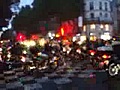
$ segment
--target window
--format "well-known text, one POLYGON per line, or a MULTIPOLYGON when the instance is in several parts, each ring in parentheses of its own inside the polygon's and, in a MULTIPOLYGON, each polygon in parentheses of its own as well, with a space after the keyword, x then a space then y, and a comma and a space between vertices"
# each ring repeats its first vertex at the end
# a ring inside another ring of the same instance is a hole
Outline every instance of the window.
POLYGON ((83 26, 83 30, 85 33, 86 29, 86 26, 83 26))
POLYGON ((105 30, 108 31, 109 31, 109 25, 107 23, 105 26, 105 30))
POLYGON ((102 2, 99 2, 99 9, 102 10, 102 2))
POLYGON ((96 24, 91 24, 90 27, 91 30, 94 30, 96 26, 94 25, 96 24))
POLYGON ((105 27, 101 24, 100 27, 102 29, 105 27))
POLYGON ((102 17, 102 13, 100 11, 100 17, 102 17))
POLYGON ((108 5, 106 1, 105 3, 105 9, 107 12, 108 9, 108 5))
POLYGON ((94 3, 92 2, 90 2, 90 10, 93 10, 94 8, 94 3))
POLYGON ((109 14, 105 13, 105 17, 108 17, 108 15, 109 14))
POLYGON ((94 13, 91 13, 90 16, 92 18, 94 18, 94 13))

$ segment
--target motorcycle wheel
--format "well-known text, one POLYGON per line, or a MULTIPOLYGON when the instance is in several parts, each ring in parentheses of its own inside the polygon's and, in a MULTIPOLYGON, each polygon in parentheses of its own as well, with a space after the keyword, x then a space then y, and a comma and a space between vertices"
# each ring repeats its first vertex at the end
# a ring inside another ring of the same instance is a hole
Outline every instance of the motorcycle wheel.
POLYGON ((108 73, 110 76, 114 76, 118 75, 119 70, 118 69, 115 63, 111 63, 108 68, 108 73))

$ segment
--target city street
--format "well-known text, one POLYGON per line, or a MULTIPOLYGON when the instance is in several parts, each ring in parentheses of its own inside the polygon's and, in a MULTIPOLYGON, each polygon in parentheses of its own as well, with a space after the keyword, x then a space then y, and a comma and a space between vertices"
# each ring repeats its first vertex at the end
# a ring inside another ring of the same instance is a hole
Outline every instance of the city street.
POLYGON ((0 0, 0 54, 0 90, 120 90, 120 0, 0 0))
MULTIPOLYGON (((42 71, 38 70, 33 72, 32 75, 25 75, 22 73, 21 72, 23 71, 17 72, 15 74, 11 74, 9 73, 11 72, 6 73, 9 74, 7 75, 6 76, 4 71, 4 80, 1 78, 0 90, 34 90, 120 90, 120 85, 119 87, 120 82, 120 78, 119 77, 109 78, 108 77, 106 72, 102 70, 97 71, 92 69, 93 68, 89 65, 87 65, 87 67, 83 69, 81 65, 79 64, 80 65, 75 65, 77 66, 72 68, 68 67, 63 67, 59 68, 56 72, 51 73, 47 71, 42 71), (5 83, 5 80, 15 77, 17 78, 15 79, 10 81, 10 83, 5 83), (21 74, 21 78, 20 75, 18 78, 18 73, 21 74), (11 75, 15 75, 13 76, 11 76, 11 75), (2 82, 3 80, 4 82, 2 82)), ((2 77, 2 73, 0 76, 2 77)))

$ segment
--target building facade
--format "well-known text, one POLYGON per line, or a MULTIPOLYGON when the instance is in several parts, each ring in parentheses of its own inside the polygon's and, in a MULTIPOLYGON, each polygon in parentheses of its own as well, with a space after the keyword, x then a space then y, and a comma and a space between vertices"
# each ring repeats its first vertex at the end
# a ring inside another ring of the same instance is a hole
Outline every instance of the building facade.
POLYGON ((112 7, 113 9, 113 16, 114 26, 113 24, 114 28, 114 31, 115 35, 118 35, 116 36, 120 35, 120 0, 112 0, 111 6, 114 6, 112 7))
POLYGON ((82 33, 87 35, 90 38, 104 38, 105 36, 107 37, 108 35, 108 39, 111 35, 112 37, 113 27, 113 21, 112 16, 111 5, 110 7, 111 0, 84 0, 84 24, 82 33))

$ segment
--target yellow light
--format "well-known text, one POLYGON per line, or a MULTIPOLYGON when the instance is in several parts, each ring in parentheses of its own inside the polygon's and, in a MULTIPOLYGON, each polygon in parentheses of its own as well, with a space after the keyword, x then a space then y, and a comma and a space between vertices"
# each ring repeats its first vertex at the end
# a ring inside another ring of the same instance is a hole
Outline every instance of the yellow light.
POLYGON ((36 42, 32 40, 27 40, 23 42, 24 45, 28 47, 33 46, 37 45, 36 44, 36 42))
POLYGON ((39 56, 43 53, 39 52, 38 55, 39 56))
POLYGON ((86 31, 86 26, 83 26, 83 31, 86 31))
POLYGON ((82 42, 86 40, 88 38, 85 36, 80 36, 80 39, 82 42))
POLYGON ((64 30, 65 29, 61 28, 61 33, 62 37, 64 34, 64 30))
POLYGON ((113 38, 114 42, 116 39, 117 38, 113 38))
POLYGON ((36 42, 32 40, 29 42, 30 46, 35 46, 36 44, 36 42))
POLYGON ((46 42, 47 41, 43 38, 39 40, 39 44, 40 46, 44 46, 46 42))
POLYGON ((90 36, 90 41, 96 41, 97 37, 96 39, 96 36, 90 36))
POLYGON ((28 47, 30 47, 30 41, 28 40, 26 40, 22 42, 22 44, 28 47))
POLYGON ((60 37, 60 35, 58 34, 56 34, 56 37, 60 37))
POLYGON ((106 59, 107 58, 109 57, 106 55, 101 56, 106 59))

